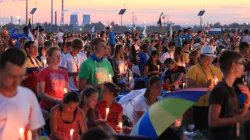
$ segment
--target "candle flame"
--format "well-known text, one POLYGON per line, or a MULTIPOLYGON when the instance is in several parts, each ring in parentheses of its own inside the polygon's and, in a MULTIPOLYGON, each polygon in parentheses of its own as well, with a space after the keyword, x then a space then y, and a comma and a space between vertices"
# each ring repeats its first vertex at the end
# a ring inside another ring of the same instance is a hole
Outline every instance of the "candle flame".
POLYGON ((71 129, 70 131, 70 135, 73 135, 74 131, 74 129, 71 129))
POLYGON ((19 131, 20 134, 24 134, 24 129, 22 128, 20 128, 19 131))
POLYGON ((121 129, 123 125, 122 122, 119 122, 119 126, 121 129))
POLYGON ((64 93, 67 93, 67 88, 64 88, 64 93))
POLYGON ((218 78, 215 78, 214 82, 215 80, 215 84, 217 84, 218 80, 218 78))
POLYGON ((47 60, 43 60, 44 64, 48 63, 47 62, 47 60))

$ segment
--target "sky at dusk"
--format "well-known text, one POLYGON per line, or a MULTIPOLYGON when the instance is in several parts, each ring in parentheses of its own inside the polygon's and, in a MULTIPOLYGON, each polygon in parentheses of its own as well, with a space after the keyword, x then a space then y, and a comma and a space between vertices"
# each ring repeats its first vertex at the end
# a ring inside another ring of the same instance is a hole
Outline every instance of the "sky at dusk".
MULTIPOLYGON (((141 24, 146 20, 146 24, 155 25, 158 19, 161 12, 169 16, 170 21, 176 24, 185 25, 193 25, 199 23, 199 18, 197 15, 200 9, 205 8, 206 12, 204 16, 204 22, 214 23, 218 21, 224 24, 229 23, 235 22, 242 23, 250 23, 250 0, 64 0, 65 17, 65 23, 69 23, 69 18, 71 14, 78 14, 78 20, 81 24, 83 14, 91 14, 91 22, 96 22, 100 21, 106 23, 113 21, 120 24, 120 16, 118 16, 119 10, 125 6, 128 9, 123 17, 123 24, 130 24, 132 21, 132 12, 136 15, 137 19, 136 24, 141 24)), ((9 22, 12 15, 15 23, 18 15, 23 18, 23 23, 25 20, 25 0, 0 0, 0 23, 3 22, 2 24, 9 22)), ((33 7, 37 7, 38 9, 34 16, 34 22, 50 22, 50 13, 51 5, 50 7, 51 0, 29 0, 29 13, 33 7)), ((54 0, 54 10, 58 12, 58 23, 60 23, 61 17, 61 6, 62 0, 54 0)))

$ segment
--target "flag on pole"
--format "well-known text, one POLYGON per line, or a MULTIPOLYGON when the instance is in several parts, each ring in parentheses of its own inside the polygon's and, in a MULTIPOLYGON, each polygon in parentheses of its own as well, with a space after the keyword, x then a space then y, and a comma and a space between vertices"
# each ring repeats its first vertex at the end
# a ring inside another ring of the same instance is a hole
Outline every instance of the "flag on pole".
POLYGON ((146 26, 144 26, 144 28, 143 33, 142 33, 144 38, 148 37, 147 36, 146 30, 146 26))
POLYGON ((134 23, 133 26, 133 33, 134 35, 138 32, 136 32, 136 27, 134 23))
POLYGON ((34 36, 33 38, 32 30, 31 19, 29 17, 29 21, 28 26, 29 28, 29 32, 28 36, 30 36, 33 42, 34 40, 34 36))
POLYGON ((162 29, 162 24, 161 19, 164 14, 163 11, 160 15, 159 19, 157 23, 157 24, 160 28, 161 31, 162 29))

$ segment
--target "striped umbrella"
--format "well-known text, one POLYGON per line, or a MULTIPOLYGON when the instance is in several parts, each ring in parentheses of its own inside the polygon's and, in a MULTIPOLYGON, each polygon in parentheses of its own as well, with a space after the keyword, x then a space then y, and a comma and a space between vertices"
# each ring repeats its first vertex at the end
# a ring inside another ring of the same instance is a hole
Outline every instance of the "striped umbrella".
POLYGON ((175 120, 179 118, 193 105, 204 95, 207 93, 208 89, 200 88, 198 89, 188 89, 177 91, 167 95, 164 99, 152 105, 148 111, 144 113, 144 114, 134 127, 131 133, 131 135, 138 135, 150 137, 154 139, 155 139, 161 135, 165 130, 175 122, 175 120))

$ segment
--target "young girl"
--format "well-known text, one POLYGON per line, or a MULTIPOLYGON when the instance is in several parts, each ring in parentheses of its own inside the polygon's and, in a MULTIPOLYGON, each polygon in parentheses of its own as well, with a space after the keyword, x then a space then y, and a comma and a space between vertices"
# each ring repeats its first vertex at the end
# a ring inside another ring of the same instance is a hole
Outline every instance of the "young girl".
POLYGON ((71 92, 66 94, 61 105, 58 105, 52 108, 51 111, 50 115, 51 117, 50 121, 51 133, 51 137, 52 139, 61 140, 69 140, 70 138, 70 132, 72 128, 74 131, 73 135, 73 139, 76 140, 80 139, 80 133, 83 134, 85 133, 87 129, 85 120, 85 116, 82 110, 78 107, 80 100, 77 92, 71 92))
POLYGON ((59 47, 52 47, 47 51, 48 63, 48 67, 39 72, 38 79, 37 89, 38 95, 41 100, 40 104, 42 108, 48 110, 49 112, 51 108, 57 104, 59 104, 63 98, 65 91, 66 88, 68 92, 68 74, 66 70, 58 68, 61 60, 61 52, 59 47))
POLYGON ((106 132, 110 133, 114 133, 113 129, 108 125, 106 123, 103 119, 101 119, 99 110, 95 108, 97 107, 96 106, 98 98, 98 91, 92 87, 86 87, 81 94, 81 102, 79 106, 84 112, 85 114, 87 125, 88 129, 93 128, 99 127, 97 128, 103 128, 106 132))
POLYGON ((157 51, 155 49, 154 52, 153 50, 149 59, 146 64, 145 69, 144 75, 149 78, 153 76, 154 75, 160 75, 161 73, 161 62, 159 60, 159 55, 157 51))
POLYGON ((109 111, 107 119, 107 123, 115 130, 119 131, 117 125, 120 123, 118 122, 122 122, 122 117, 123 109, 121 105, 115 102, 115 99, 118 95, 119 90, 117 88, 115 84, 108 82, 106 83, 104 83, 102 89, 102 99, 101 101, 97 103, 96 108, 99 109, 101 117, 102 118, 104 119, 106 115, 106 108, 109 108, 109 111))
POLYGON ((81 94, 81 102, 79 106, 84 112, 86 117, 87 123, 88 128, 96 127, 97 125, 97 121, 100 117, 99 112, 97 109, 95 109, 97 103, 98 97, 98 91, 92 87, 89 87, 85 88, 81 94))

